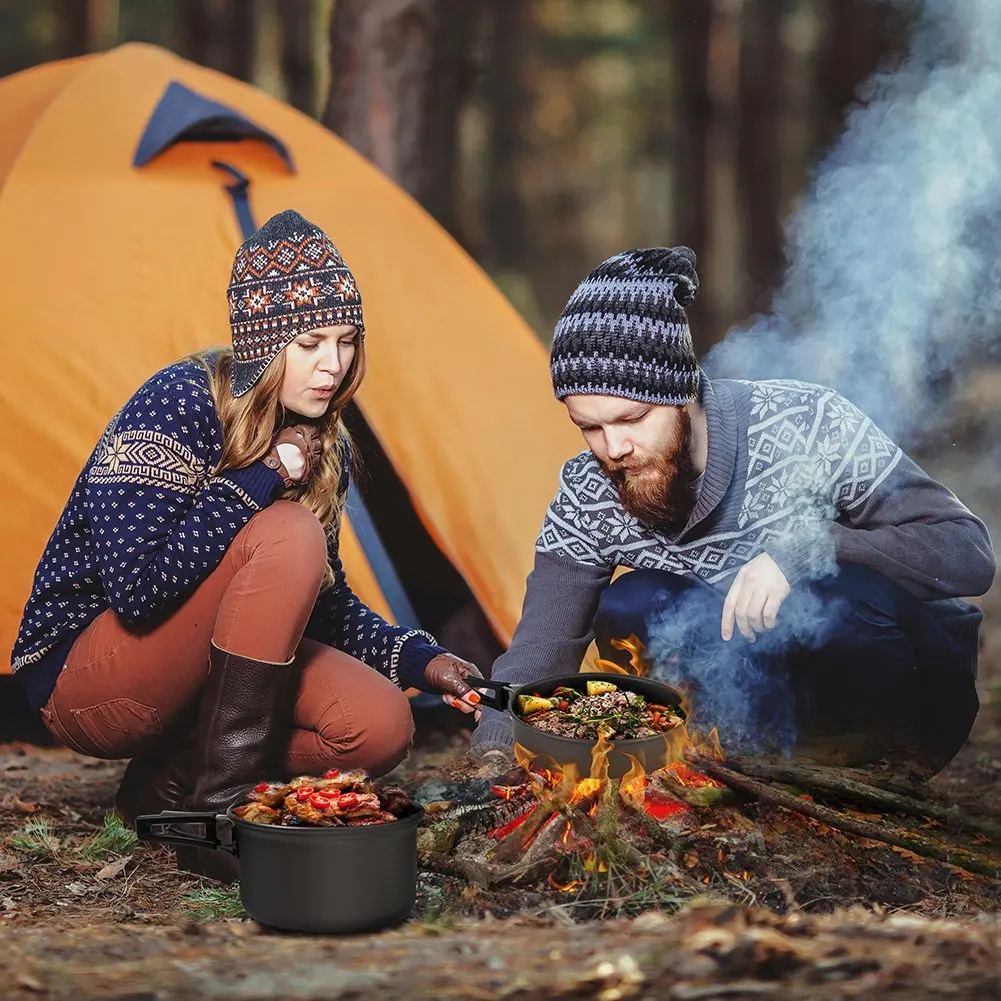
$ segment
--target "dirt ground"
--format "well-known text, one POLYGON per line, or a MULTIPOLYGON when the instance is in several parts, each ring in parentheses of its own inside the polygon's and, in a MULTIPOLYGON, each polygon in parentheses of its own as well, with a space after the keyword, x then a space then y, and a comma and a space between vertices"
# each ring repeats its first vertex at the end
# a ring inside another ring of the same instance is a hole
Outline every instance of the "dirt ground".
MULTIPOLYGON (((83 758, 66 749, 11 742, 0 748, 0 997, 155 999, 194 998, 363 998, 417 997, 626 999, 779 998, 1000 998, 1001 994, 1001 891, 985 906, 983 892, 976 898, 958 870, 950 890, 896 907, 868 902, 785 900, 780 908, 731 904, 710 889, 671 914, 650 910, 631 920, 575 921, 553 896, 521 894, 522 906, 476 906, 473 887, 464 913, 438 908, 423 891, 407 925, 378 935, 347 938, 292 936, 265 931, 243 915, 237 891, 177 872, 170 851, 135 844, 104 819, 124 764, 83 758)), ((984 790, 996 790, 1001 763, 1001 714, 988 707, 969 745, 932 785, 950 800, 984 807, 984 790)), ((433 739, 400 770, 408 785, 438 773, 461 760, 463 736, 433 739)))
MULTIPOLYGON (((1001 999, 1001 887, 954 872, 945 887, 900 899, 835 894, 823 901, 784 892, 732 902, 712 888, 669 912, 654 909, 629 919, 577 922, 555 896, 523 895, 521 905, 493 906, 470 889, 461 910, 442 908, 423 887, 415 911, 403 927, 376 935, 343 938, 284 935, 263 930, 243 914, 237 891, 177 872, 170 851, 138 845, 106 817, 124 763, 86 759, 62 748, 12 742, 0 744, 0 997, 70 999, 335 998, 622 999, 804 998, 1001 999)), ((983 708, 974 733, 955 761, 930 784, 946 802, 1001 817, 1001 588, 995 587, 982 602, 986 613, 980 687, 983 708)), ((993 472, 947 456, 931 468, 988 518, 995 540, 1001 527, 993 472)), ((428 738, 398 776, 411 784, 446 770, 463 756, 462 733, 428 738)))

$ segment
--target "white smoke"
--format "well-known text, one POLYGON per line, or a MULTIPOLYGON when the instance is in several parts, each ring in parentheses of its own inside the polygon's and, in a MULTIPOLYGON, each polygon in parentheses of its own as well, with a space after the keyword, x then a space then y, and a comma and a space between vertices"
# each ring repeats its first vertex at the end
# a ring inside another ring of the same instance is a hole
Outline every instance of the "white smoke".
POLYGON ((707 355, 706 367, 711 375, 745 378, 796 378, 837 388, 901 444, 913 444, 946 416, 941 398, 966 365, 985 353, 1001 331, 1001 0, 924 0, 909 54, 897 69, 876 74, 862 89, 863 104, 850 113, 845 132, 822 164, 787 230, 787 271, 770 313, 733 332, 707 355))
MULTIPOLYGON (((923 0, 908 54, 897 67, 877 73, 861 90, 862 103, 849 114, 843 135, 819 167, 788 228, 784 282, 773 300, 771 312, 732 332, 704 360, 709 375, 748 379, 792 377, 837 388, 901 445, 914 445, 948 418, 948 397, 965 371, 990 354, 1001 331, 1001 0, 923 0)), ((759 666, 739 637, 723 648, 708 642, 706 630, 719 630, 718 616, 700 608, 680 609, 649 623, 650 647, 658 677, 699 690, 696 711, 705 724, 718 724, 725 741, 788 747, 795 733, 790 689, 782 675, 759 666)), ((821 643, 838 618, 834 611, 786 601, 775 633, 760 638, 753 653, 793 638, 800 644, 821 643)))

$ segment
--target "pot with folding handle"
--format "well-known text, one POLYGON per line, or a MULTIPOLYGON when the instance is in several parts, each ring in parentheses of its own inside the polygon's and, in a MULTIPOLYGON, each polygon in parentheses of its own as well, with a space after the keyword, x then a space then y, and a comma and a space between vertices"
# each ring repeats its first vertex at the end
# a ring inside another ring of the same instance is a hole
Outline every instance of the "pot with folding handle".
POLYGON ((248 822, 235 814, 232 806, 224 815, 175 811, 137 817, 135 824, 138 839, 156 843, 198 846, 230 852, 239 858, 239 893, 246 913, 264 926, 287 931, 342 934, 378 931, 399 924, 409 916, 417 896, 417 832, 424 810, 416 804, 396 821, 353 827, 290 827, 248 822))
POLYGON ((628 772, 635 757, 648 773, 679 757, 687 739, 684 723, 687 717, 682 693, 675 688, 650 678, 600 673, 578 673, 515 686, 488 679, 477 679, 472 683, 482 694, 481 705, 507 713, 513 719, 513 733, 516 743, 541 759, 548 758, 559 766, 574 764, 582 777, 588 775, 597 738, 571 737, 545 731, 529 721, 538 710, 534 701, 537 697, 549 704, 560 704, 558 689, 570 689, 582 695, 587 694, 589 681, 592 689, 613 686, 615 691, 636 693, 650 706, 665 707, 681 722, 664 732, 639 738, 611 738, 612 747, 607 759, 609 779, 620 778, 628 772))

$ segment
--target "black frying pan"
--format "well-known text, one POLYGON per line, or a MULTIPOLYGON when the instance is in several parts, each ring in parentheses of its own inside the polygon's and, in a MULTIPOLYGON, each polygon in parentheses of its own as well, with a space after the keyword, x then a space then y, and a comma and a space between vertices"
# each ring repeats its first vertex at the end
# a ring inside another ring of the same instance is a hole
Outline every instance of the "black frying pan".
MULTIPOLYGON (((587 680, 612 681, 621 691, 631 691, 641 695, 649 702, 677 708, 680 716, 685 717, 682 695, 677 689, 649 678, 607 673, 577 673, 572 675, 545 679, 517 686, 486 679, 476 679, 474 686, 483 693, 481 705, 505 712, 512 717, 515 742, 541 758, 549 758, 558 765, 575 764, 582 778, 589 774, 595 740, 563 737, 545 732, 529 724, 517 713, 518 696, 536 694, 546 697, 562 685, 585 693, 587 680)), ((618 778, 626 774, 632 764, 628 755, 635 756, 647 771, 656 770, 672 759, 672 748, 677 746, 682 726, 665 734, 646 738, 615 740, 607 760, 609 778, 618 778)))

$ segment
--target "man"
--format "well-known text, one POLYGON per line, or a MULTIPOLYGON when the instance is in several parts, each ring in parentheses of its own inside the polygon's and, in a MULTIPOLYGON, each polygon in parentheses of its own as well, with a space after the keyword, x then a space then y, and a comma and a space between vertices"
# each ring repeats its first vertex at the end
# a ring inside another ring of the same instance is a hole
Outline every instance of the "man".
MULTIPOLYGON (((577 671, 593 637, 603 658, 629 663, 619 641, 634 635, 643 642, 653 675, 687 686, 701 727, 718 725, 724 743, 770 746, 828 760, 867 762, 902 749, 924 771, 941 768, 965 741, 978 709, 975 685, 980 611, 959 596, 981 594, 991 586, 996 564, 986 527, 948 489, 932 480, 857 408, 830 388, 791 381, 709 380, 697 365, 685 311, 699 290, 693 252, 682 247, 627 251, 599 265, 574 292, 556 327, 550 362, 555 392, 589 449, 566 463, 539 536, 522 615, 510 648, 494 665, 493 678, 516 685, 577 671), (633 571, 612 578, 619 566, 633 571)), ((486 709, 472 740, 474 754, 506 759, 513 741, 509 717, 486 709)))

